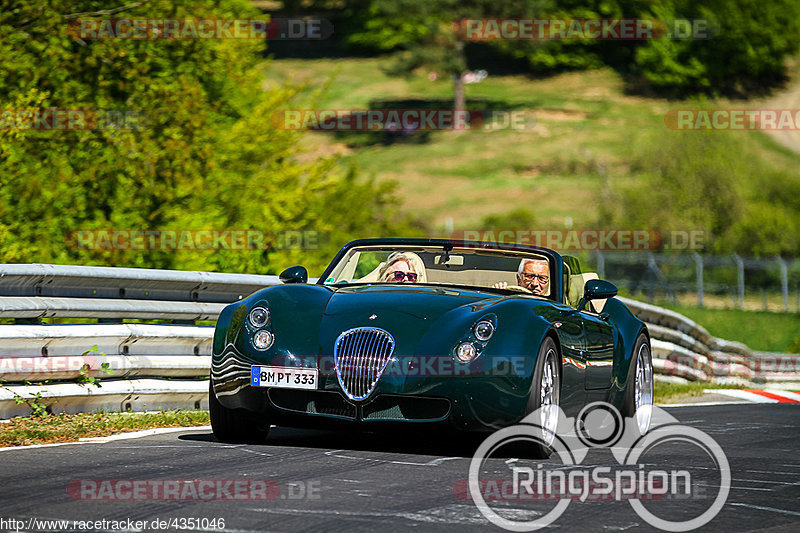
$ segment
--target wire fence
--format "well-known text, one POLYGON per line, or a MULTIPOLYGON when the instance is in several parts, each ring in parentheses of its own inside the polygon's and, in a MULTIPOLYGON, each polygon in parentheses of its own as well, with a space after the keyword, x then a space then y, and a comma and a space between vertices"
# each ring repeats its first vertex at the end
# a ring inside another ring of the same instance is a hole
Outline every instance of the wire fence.
POLYGON ((800 260, 779 258, 745 258, 735 254, 726 256, 692 254, 673 254, 630 252, 602 252, 596 251, 584 258, 590 267, 595 268, 601 278, 615 283, 625 295, 650 302, 665 301, 703 307, 777 311, 782 312, 800 312, 800 260))

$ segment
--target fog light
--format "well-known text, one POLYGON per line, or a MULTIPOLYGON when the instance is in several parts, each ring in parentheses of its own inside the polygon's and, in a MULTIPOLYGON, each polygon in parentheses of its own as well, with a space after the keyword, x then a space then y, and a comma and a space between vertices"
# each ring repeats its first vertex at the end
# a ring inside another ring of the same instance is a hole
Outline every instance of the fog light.
POLYGON ((256 328, 260 328, 264 326, 268 323, 269 319, 269 312, 266 308, 262 307, 254 307, 249 314, 249 320, 252 326, 256 328))
POLYGON ((477 351, 473 343, 465 342, 458 345, 456 349, 456 356, 459 361, 463 363, 469 362, 477 356, 477 351))
POLYGON ((265 350, 269 348, 273 343, 274 339, 274 335, 270 332, 266 330, 261 330, 256 332, 253 338, 253 342, 255 347, 260 350, 265 350))

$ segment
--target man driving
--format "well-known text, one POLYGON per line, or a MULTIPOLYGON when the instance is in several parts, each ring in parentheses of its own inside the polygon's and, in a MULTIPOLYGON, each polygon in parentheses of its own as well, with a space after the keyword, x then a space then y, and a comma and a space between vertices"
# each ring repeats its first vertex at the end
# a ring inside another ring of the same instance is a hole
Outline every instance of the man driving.
MULTIPOLYGON (((541 259, 523 259, 520 263, 517 274, 517 282, 519 286, 531 291, 534 295, 541 296, 545 296, 549 295, 549 266, 547 260, 541 259)), ((493 285, 493 288, 504 289, 508 288, 507 282, 498 282, 493 285)))

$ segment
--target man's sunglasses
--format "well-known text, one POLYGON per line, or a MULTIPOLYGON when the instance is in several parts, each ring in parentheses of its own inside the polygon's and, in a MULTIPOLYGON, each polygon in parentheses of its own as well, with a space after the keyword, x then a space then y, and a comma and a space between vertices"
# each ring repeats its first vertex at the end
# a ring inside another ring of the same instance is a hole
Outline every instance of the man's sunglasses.
POLYGON ((413 283, 417 281, 417 274, 413 272, 393 271, 393 280, 396 282, 403 282, 406 277, 409 282, 413 283))

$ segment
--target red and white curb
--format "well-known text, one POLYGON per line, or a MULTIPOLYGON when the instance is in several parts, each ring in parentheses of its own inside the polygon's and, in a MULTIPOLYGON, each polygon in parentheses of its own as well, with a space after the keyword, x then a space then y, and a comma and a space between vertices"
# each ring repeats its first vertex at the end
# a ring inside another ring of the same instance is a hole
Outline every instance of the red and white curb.
POLYGON ((742 400, 754 403, 792 403, 796 404, 800 403, 800 393, 790 391, 769 389, 771 390, 749 390, 727 389, 707 389, 703 391, 707 393, 723 395, 742 400))

